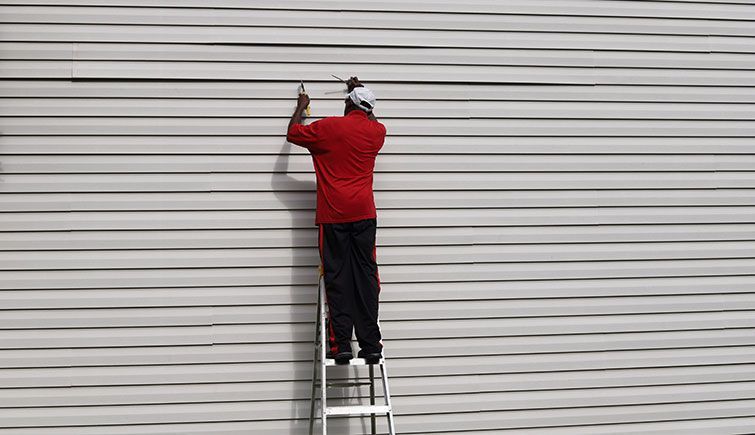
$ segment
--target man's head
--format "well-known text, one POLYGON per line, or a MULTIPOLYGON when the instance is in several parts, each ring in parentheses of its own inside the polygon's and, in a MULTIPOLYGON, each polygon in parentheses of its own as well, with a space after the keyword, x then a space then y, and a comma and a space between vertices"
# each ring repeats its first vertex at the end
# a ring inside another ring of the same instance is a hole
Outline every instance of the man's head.
POLYGON ((372 91, 362 85, 353 88, 347 95, 345 99, 345 103, 344 114, 346 114, 353 110, 361 110, 367 113, 371 113, 375 105, 376 99, 372 91))

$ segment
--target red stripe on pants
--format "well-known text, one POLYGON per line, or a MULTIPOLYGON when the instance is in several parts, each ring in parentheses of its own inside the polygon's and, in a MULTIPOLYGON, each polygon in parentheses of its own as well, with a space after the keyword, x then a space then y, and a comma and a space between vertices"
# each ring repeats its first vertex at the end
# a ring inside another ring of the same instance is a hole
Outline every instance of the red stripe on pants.
MULTIPOLYGON (((333 324, 330 318, 328 318, 328 333, 329 347, 332 353, 338 353, 338 348, 337 344, 335 340, 335 333, 333 328, 333 324)), ((322 249, 323 243, 323 237, 322 224, 318 224, 318 247, 319 255, 321 260, 323 280, 324 282, 324 274, 325 268, 323 254, 322 249)), ((325 301, 328 305, 328 301, 326 288, 323 288, 325 301)), ((327 316, 330 317, 330 308, 327 316)))

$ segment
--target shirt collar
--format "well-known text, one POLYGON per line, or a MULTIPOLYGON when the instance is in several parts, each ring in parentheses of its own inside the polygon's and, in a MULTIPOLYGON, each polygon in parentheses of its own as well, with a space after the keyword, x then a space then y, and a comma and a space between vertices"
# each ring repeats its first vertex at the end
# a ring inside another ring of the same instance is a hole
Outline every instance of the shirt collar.
POLYGON ((362 110, 358 109, 354 109, 347 113, 346 116, 360 116, 367 117, 367 113, 362 110))

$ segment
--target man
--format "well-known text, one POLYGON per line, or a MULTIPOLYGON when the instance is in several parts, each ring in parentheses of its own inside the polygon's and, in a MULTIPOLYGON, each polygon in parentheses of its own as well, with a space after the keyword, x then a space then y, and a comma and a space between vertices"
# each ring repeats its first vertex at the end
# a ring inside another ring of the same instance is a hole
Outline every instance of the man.
POLYGON ((356 333, 360 349, 358 357, 366 359, 369 364, 376 364, 382 356, 382 343, 378 320, 378 298, 380 286, 376 257, 375 238, 377 217, 372 188, 375 158, 383 145, 387 129, 374 117, 375 95, 358 81, 358 77, 351 77, 347 82, 348 94, 344 102, 344 116, 327 117, 303 126, 302 118, 310 99, 302 92, 288 126, 287 141, 308 149, 312 156, 317 182, 317 206, 315 223, 319 229, 318 245, 324 277, 329 315, 329 358, 334 358, 338 364, 346 363, 353 358, 351 346, 352 328, 356 333))

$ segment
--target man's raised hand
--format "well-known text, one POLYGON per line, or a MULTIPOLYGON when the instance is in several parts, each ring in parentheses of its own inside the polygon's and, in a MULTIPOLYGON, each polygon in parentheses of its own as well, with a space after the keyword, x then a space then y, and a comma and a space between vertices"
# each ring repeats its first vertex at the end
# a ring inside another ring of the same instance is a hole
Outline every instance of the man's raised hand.
POLYGON ((297 105, 300 110, 306 109, 306 107, 310 105, 310 100, 309 96, 305 93, 300 93, 298 97, 298 100, 297 105))
POLYGON ((347 92, 351 92, 354 88, 359 87, 363 87, 364 85, 359 81, 358 77, 354 76, 352 76, 346 81, 347 87, 347 92))

